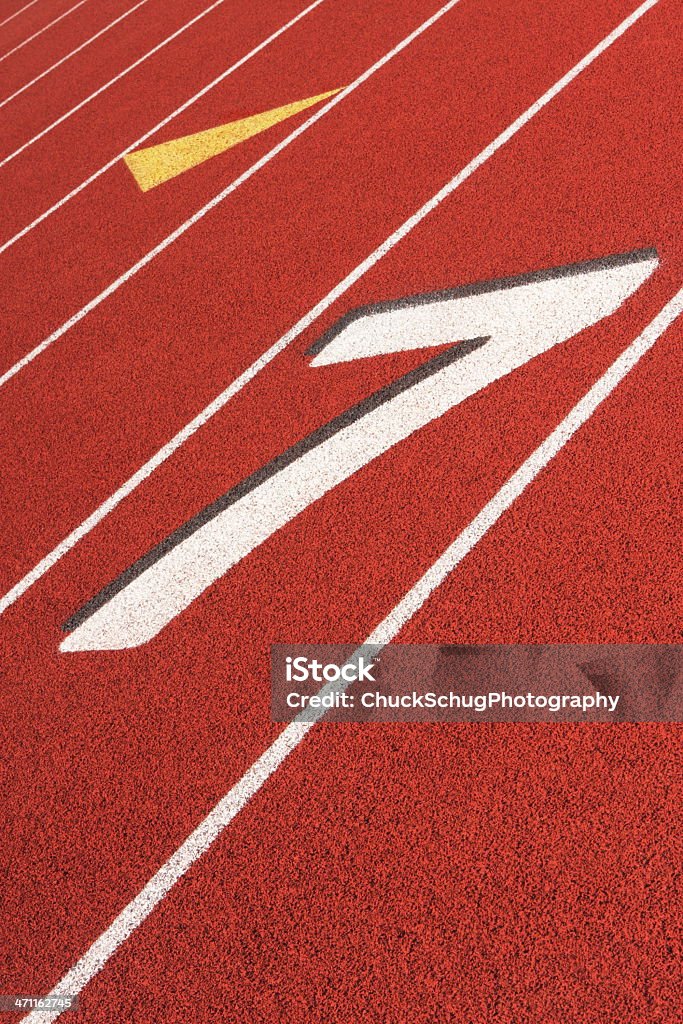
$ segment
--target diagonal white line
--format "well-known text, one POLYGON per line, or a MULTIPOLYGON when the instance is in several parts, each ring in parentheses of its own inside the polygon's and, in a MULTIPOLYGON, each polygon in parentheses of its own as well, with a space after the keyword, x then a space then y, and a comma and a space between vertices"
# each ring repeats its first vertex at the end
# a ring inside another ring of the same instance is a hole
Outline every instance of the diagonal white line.
POLYGON ((244 65, 320 5, 325 0, 316 0, 274 32, 154 126, 120 152, 67 194, 0 246, 0 255, 62 207, 115 165, 129 153, 138 148, 152 136, 185 111, 215 87, 244 65))
POLYGON ((46 31, 61 21, 89 1, 87 0, 78 0, 80 1, 43 27, 2 55, 0 57, 0 63, 27 45, 46 31))
POLYGON ((0 160, 0 169, 7 164, 31 146, 44 137, 146 61, 176 39, 222 4, 225 0, 216 0, 212 4, 159 43, 96 90, 14 151, 0 160))
POLYGON ((305 330, 361 277, 378 262, 434 209, 488 160, 545 106, 635 23, 648 10, 660 0, 647 0, 525 112, 402 225, 280 339, 154 455, 130 478, 62 541, 0 599, 0 615, 11 606, 146 479, 222 408, 272 360, 305 330))
MULTIPOLYGON (((0 388, 103 302, 136 275, 210 212, 264 167, 371 77, 411 44, 418 37, 458 4, 462 0, 451 0, 412 32, 318 110, 171 233, 49 336, 0 377, 0 388)), ((647 0, 652 4, 659 0, 647 0)))
POLYGON ((26 4, 16 11, 11 15, 4 19, 0 24, 0 28, 8 23, 26 10, 34 5, 39 0, 30 0, 30 2, 26 4))
POLYGON ((0 109, 6 105, 80 52, 125 19, 149 0, 140 0, 136 4, 106 25, 92 36, 24 85, 0 102, 0 109))
MULTIPOLYGON (((683 311, 683 292, 682 288, 636 340, 632 342, 546 439, 526 460, 365 640, 365 644, 382 647, 393 640, 433 593, 579 430, 683 311)), ((79 994, 164 898, 175 884, 208 849, 305 737, 316 722, 294 721, 288 725, 271 745, 222 799, 55 987, 49 996, 79 994)), ((42 1024, 56 1020, 60 1012, 33 1012, 24 1018, 25 1024, 42 1024)), ((326 709, 320 708, 317 721, 324 717, 326 709)))

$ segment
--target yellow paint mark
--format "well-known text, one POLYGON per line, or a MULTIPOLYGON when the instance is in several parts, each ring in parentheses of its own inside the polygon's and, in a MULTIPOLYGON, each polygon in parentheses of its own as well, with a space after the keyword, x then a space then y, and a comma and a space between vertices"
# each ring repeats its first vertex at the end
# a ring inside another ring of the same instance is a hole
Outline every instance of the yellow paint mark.
POLYGON ((340 88, 331 91, 203 131, 130 153, 123 158, 143 193, 163 183, 312 106, 338 93, 340 88))

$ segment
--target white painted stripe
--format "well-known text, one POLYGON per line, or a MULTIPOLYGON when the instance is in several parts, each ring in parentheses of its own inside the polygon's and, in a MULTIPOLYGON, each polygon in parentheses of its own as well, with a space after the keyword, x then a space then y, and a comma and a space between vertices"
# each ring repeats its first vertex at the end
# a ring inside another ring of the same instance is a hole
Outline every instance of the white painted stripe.
POLYGON ((138 148, 150 138, 228 77, 261 52, 321 4, 325 0, 316 0, 265 39, 199 91, 101 167, 91 175, 13 236, 0 245, 0 255, 61 208, 101 176, 117 164, 129 153, 138 148))
POLYGON ((4 54, 0 56, 0 62, 4 61, 13 54, 20 50, 49 29, 61 21, 89 1, 87 0, 78 0, 80 1, 52 21, 15 46, 4 54))
MULTIPOLYGON (((245 183, 371 77, 386 65, 443 16, 462 0, 450 0, 443 7, 395 46, 350 84, 339 92, 299 126, 196 212, 75 314, 60 327, 0 377, 0 388, 38 356, 149 264, 229 196, 245 183)), ((651 4, 659 0, 648 0, 651 4)))
MULTIPOLYGON (((435 591, 576 433, 683 311, 683 292, 682 288, 638 338, 625 350, 548 437, 528 458, 367 638, 364 644, 383 646, 392 641, 435 591)), ((53 989, 50 995, 79 994, 164 898, 173 886, 208 849, 305 737, 316 722, 295 722, 289 725, 223 798, 53 989)), ((60 1012, 51 1013, 33 1012, 23 1019, 26 1024, 43 1024, 57 1020, 60 1012)), ((321 719, 326 709, 320 709, 321 719)))
POLYGON ((184 33, 222 4, 225 0, 216 0, 212 4, 159 43, 68 111, 0 161, 0 169, 48 134, 146 61, 184 33))
POLYGON ((3 20, 0 24, 0 28, 2 27, 18 16, 26 10, 34 5, 39 0, 30 0, 30 2, 21 7, 21 8, 3 20))
POLYGON ((560 92, 660 0, 647 0, 643 4, 514 122, 396 231, 285 334, 154 455, 131 477, 0 599, 0 615, 11 606, 146 479, 221 409, 358 280, 480 167, 485 163, 560 92))
POLYGON ((0 109, 58 68, 125 19, 149 0, 140 0, 135 5, 113 20, 89 38, 52 65, 0 102, 0 109))
POLYGON ((346 361, 389 352, 450 343, 452 352, 453 339, 473 340, 488 337, 487 343, 388 399, 303 453, 186 537, 126 585, 68 635, 60 646, 61 651, 128 649, 149 642, 207 588, 252 551, 325 494, 415 432, 497 380, 613 313, 657 268, 657 257, 650 257, 640 261, 554 276, 508 288, 375 312, 348 323, 312 363, 346 361))

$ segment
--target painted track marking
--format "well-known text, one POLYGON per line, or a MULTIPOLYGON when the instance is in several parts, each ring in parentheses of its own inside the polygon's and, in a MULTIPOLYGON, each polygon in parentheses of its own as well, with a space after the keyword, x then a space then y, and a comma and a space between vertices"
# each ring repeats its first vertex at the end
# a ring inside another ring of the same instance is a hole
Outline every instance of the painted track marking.
POLYGON ((611 314, 650 277, 660 262, 655 252, 647 250, 490 283, 474 289, 456 289, 373 308, 344 319, 324 337, 325 347, 312 359, 311 368, 419 347, 445 345, 446 349, 329 422, 275 458, 172 532, 74 614, 64 628, 71 633, 60 646, 61 651, 125 649, 147 643, 233 566, 325 494, 408 437, 481 390, 611 314))
POLYGON ((163 142, 159 144, 137 150, 127 155, 124 162, 142 192, 147 192, 199 166, 247 140, 252 138, 342 91, 339 87, 323 93, 285 104, 163 142))
POLYGON ((343 294, 417 226, 421 221, 483 165, 556 96, 615 42, 660 0, 646 0, 566 74, 561 78, 416 212, 407 220, 286 333, 152 457, 0 599, 0 615, 10 607, 146 479, 221 409, 282 351, 298 337, 343 294))
MULTIPOLYGON (((511 476, 480 512, 395 606, 364 642, 364 646, 382 647, 392 641, 450 574, 587 421, 683 311, 683 287, 598 380, 545 440, 511 476)), ((147 918, 175 884, 210 847, 237 815, 258 792, 326 712, 322 707, 313 721, 295 721, 289 724, 271 745, 212 810, 50 993, 54 997, 63 993, 78 994, 105 965, 118 949, 147 918)), ((56 1013, 34 1012, 23 1018, 25 1024, 49 1024, 61 1015, 56 1013)))

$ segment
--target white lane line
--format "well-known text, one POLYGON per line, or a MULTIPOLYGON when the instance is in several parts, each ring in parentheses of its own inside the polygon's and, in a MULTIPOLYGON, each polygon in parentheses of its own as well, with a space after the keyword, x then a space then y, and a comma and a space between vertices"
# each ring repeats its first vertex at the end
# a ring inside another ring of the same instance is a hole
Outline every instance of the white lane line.
POLYGON ((185 111, 215 87, 240 68, 324 2, 324 0, 316 0, 258 44, 250 51, 141 136, 119 153, 58 201, 0 246, 0 255, 62 207, 120 161, 129 153, 138 148, 152 136, 185 111))
MULTIPOLYGON (((219 193, 203 206, 56 330, 0 377, 0 388, 121 287, 135 276, 209 213, 339 104, 405 49, 417 38, 457 5, 462 0, 449 0, 440 9, 331 99, 219 193)), ((647 0, 651 4, 659 0, 647 0)))
POLYGON ((131 477, 0 599, 0 615, 12 605, 145 480, 254 378, 273 359, 298 337, 343 294, 479 168, 556 96, 660 0, 647 0, 632 15, 623 22, 481 152, 331 291, 297 323, 154 455, 131 477))
POLYGON ((27 45, 42 34, 84 5, 89 0, 78 0, 80 1, 59 16, 18 44, 4 54, 0 56, 0 63, 12 55, 27 45))
MULTIPOLYGON (((365 645, 384 646, 393 640, 433 593, 578 431, 683 311, 683 292, 682 288, 648 326, 615 361, 552 432, 512 475, 469 525, 463 530, 366 639, 365 645)), ((79 994, 164 898, 175 884, 208 849, 305 737, 316 722, 294 721, 288 725, 271 745, 222 799, 52 990, 50 996, 79 994)), ((24 1018, 25 1024, 45 1024, 59 1018, 60 1011, 49 1014, 35 1011, 24 1018)), ((320 709, 318 720, 324 716, 326 709, 320 709)))
POLYGON ((140 0, 135 5, 113 20, 89 38, 52 65, 0 102, 0 109, 41 80, 106 33, 146 3, 149 0, 140 0))
POLYGON ((7 24, 26 10, 34 5, 39 0, 30 0, 30 2, 21 7, 21 8, 3 20, 0 24, 0 28, 7 24))
POLYGON ((7 164, 31 146, 44 137, 114 85, 205 17, 222 4, 225 0, 217 0, 159 43, 68 111, 0 161, 0 169, 7 164))

